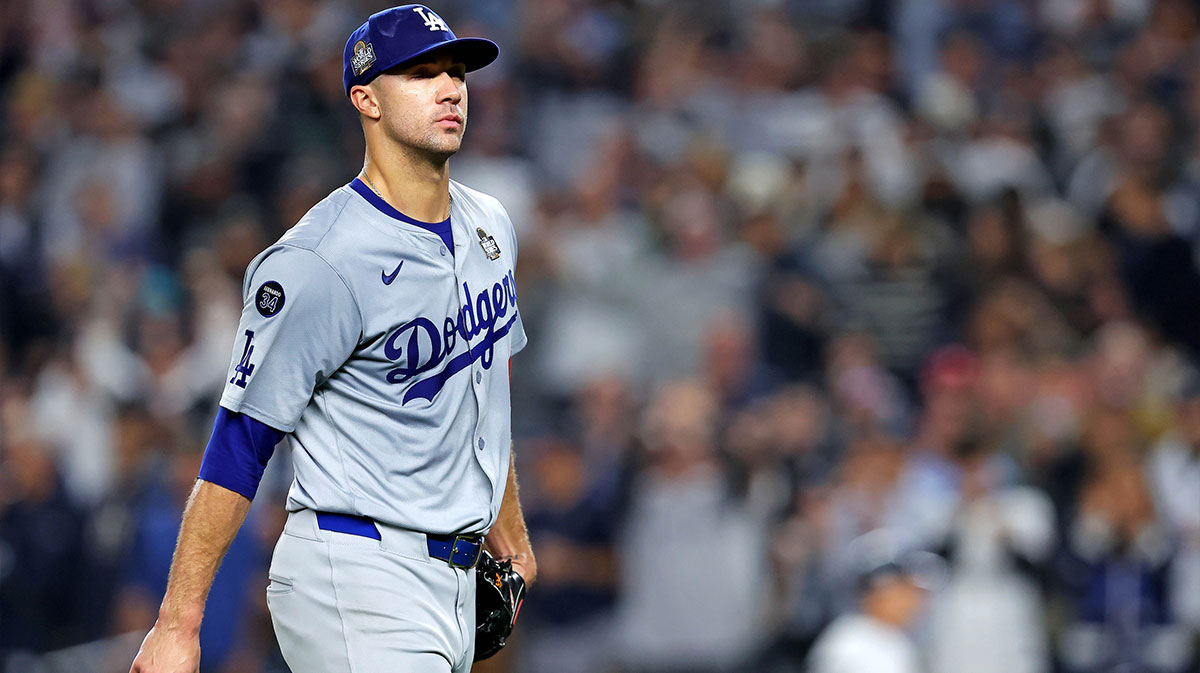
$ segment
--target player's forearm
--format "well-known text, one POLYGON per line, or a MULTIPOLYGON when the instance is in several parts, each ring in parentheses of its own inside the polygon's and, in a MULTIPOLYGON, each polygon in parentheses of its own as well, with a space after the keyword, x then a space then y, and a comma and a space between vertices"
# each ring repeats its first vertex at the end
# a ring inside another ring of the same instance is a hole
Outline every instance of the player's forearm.
POLYGON ((242 495, 207 481, 197 480, 184 513, 180 532, 170 570, 167 590, 160 608, 157 624, 159 628, 198 633, 203 615, 204 605, 217 568, 249 511, 251 501, 242 495))
POLYGON ((488 534, 486 539, 488 548, 499 559, 507 558, 513 560, 513 566, 528 584, 532 584, 536 575, 536 563, 520 504, 514 454, 510 460, 510 467, 506 489, 497 521, 488 534))

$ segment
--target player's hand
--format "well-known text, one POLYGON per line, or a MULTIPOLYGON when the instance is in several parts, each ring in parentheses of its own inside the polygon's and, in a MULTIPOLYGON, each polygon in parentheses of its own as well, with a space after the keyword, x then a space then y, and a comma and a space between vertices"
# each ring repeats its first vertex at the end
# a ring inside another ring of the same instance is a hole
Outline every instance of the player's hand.
POLYGON ((198 673, 201 655, 198 633, 185 633, 179 630, 165 627, 157 623, 146 636, 131 666, 130 673, 198 673))

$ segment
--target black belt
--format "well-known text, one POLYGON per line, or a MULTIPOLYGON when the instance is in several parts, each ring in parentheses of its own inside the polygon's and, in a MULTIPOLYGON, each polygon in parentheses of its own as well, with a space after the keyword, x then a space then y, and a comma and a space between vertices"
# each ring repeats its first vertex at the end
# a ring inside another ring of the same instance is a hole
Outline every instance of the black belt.
MULTIPOLYGON (((452 567, 469 569, 475 566, 482 553, 482 535, 444 535, 425 533, 430 557, 447 562, 452 567)), ((316 512, 319 529, 371 538, 377 540, 381 540, 381 535, 374 520, 363 516, 324 512, 316 512)))

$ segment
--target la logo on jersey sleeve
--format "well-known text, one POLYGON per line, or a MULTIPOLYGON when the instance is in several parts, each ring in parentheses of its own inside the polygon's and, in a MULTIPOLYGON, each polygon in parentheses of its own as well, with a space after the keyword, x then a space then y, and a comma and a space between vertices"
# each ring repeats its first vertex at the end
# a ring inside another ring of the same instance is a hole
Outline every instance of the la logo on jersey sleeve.
POLYGON ((253 373, 256 366, 250 362, 254 351, 254 347, 252 343, 254 338, 254 331, 247 329, 245 332, 245 340, 243 350, 243 354, 239 362, 235 365, 233 377, 228 382, 241 388, 246 388, 247 380, 253 373))
MULTIPOLYGON (((283 309, 286 299, 282 285, 276 281, 266 281, 259 287, 254 296, 254 307, 263 318, 270 318, 276 315, 283 309)), ((234 366, 233 377, 228 382, 241 388, 246 388, 248 379, 253 375, 255 366, 251 361, 254 351, 253 341, 255 336, 254 330, 246 329, 244 333, 245 338, 242 356, 239 362, 234 366)))

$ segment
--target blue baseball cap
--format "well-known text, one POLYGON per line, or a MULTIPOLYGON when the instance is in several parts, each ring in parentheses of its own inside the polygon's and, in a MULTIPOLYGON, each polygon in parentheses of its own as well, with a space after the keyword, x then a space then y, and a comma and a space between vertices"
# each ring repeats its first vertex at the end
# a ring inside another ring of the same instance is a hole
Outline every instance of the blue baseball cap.
POLYGON ((479 38, 458 38, 440 16, 424 5, 408 4, 384 10, 372 15, 352 33, 346 43, 343 56, 343 83, 348 97, 352 86, 365 84, 384 71, 443 47, 450 47, 456 59, 465 64, 468 72, 484 67, 496 59, 499 53, 499 47, 490 40, 479 38))

